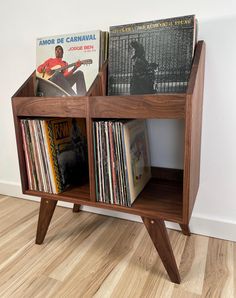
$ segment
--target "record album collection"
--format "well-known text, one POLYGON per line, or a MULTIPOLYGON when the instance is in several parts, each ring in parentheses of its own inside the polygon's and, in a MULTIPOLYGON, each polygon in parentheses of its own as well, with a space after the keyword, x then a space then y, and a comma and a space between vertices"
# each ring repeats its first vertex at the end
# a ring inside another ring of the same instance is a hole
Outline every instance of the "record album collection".
POLYGON ((115 204, 126 206, 131 206, 131 205, 145 186, 151 177, 150 160, 148 138, 145 120, 129 120, 119 121, 114 120, 112 121, 95 121, 93 125, 94 127, 93 131, 96 180, 96 197, 99 202, 115 204))
MULTIPOLYGON (((36 96, 45 97, 72 97, 85 96, 88 92, 97 76, 104 62, 108 60, 108 86, 107 94, 112 96, 123 95, 170 93, 186 92, 197 38, 197 21, 194 15, 115 26, 110 27, 110 33, 99 30, 38 38, 36 45, 36 96)), ((117 120, 113 119, 99 120, 94 119, 92 127, 96 196, 98 202, 130 207, 151 178, 151 170, 147 129, 145 120, 117 120)), ((20 120, 29 189, 55 194, 62 192, 71 185, 80 183, 88 172, 88 156, 86 119, 64 118, 26 118, 20 120)))
POLYGON ((22 119, 21 124, 26 165, 29 189, 32 190, 56 194, 60 193, 73 184, 77 184, 84 179, 87 174, 87 149, 86 128, 85 119, 65 118, 52 118, 48 119, 22 119))

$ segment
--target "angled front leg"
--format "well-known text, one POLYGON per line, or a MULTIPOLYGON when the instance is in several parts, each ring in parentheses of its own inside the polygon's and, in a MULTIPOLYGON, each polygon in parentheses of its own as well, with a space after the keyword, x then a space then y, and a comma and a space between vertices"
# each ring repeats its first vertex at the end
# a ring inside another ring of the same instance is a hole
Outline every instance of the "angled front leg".
POLYGON ((43 198, 41 198, 40 209, 39 214, 37 231, 36 238, 36 244, 42 244, 46 235, 52 217, 57 203, 57 200, 51 200, 43 198))
POLYGON ((151 218, 142 217, 143 222, 147 230, 156 249, 169 276, 171 281, 175 283, 180 284, 181 279, 180 278, 179 272, 177 267, 175 259, 167 232, 164 221, 159 219, 149 219, 151 218))

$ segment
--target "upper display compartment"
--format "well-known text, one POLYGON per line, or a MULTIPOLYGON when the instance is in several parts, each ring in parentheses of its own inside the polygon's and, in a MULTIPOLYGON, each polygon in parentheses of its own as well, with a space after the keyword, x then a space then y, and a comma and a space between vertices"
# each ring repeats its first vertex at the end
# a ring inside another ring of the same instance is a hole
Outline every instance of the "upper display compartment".
POLYGON ((79 97, 35 97, 35 92, 36 84, 35 71, 13 96, 14 105, 17 116, 29 116, 58 117, 84 117, 89 116, 92 118, 154 118, 177 119, 185 118, 186 112, 186 104, 193 94, 197 93, 197 97, 203 93, 205 46, 204 41, 199 41, 197 44, 188 86, 186 93, 164 93, 152 95, 106 96, 107 67, 106 63, 97 76, 91 87, 87 92, 87 96, 79 97))

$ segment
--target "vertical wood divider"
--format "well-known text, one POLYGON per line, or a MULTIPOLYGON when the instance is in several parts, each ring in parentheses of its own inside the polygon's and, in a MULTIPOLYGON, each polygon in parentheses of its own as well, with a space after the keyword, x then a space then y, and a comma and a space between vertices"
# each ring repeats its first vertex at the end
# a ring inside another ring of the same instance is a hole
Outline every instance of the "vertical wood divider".
POLYGON ((89 172, 90 192, 90 200, 95 202, 96 201, 95 186, 95 178, 94 163, 94 159, 93 132, 93 124, 92 120, 90 116, 90 97, 88 97, 87 100, 87 109, 86 124, 87 130, 88 150, 88 154, 89 168, 89 172))

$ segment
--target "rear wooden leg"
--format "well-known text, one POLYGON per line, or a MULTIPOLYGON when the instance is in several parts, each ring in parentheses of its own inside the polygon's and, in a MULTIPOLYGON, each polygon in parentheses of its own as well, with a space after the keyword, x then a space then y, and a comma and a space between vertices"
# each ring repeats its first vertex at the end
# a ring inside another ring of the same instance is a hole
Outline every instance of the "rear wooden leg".
POLYGON ((46 235, 52 217, 56 206, 57 202, 56 200, 51 200, 43 198, 41 198, 40 209, 39 214, 37 231, 36 238, 36 244, 42 244, 46 235))
POLYGON ((73 212, 77 213, 78 212, 80 211, 80 205, 78 204, 74 204, 73 208, 73 212))
POLYGON ((181 281, 180 276, 172 249, 165 224, 163 220, 157 219, 153 219, 142 217, 143 222, 147 230, 156 249, 169 276, 171 281, 175 283, 180 284, 181 281))
POLYGON ((184 235, 189 236, 191 235, 190 228, 189 230, 189 225, 187 224, 179 224, 181 228, 184 235))

